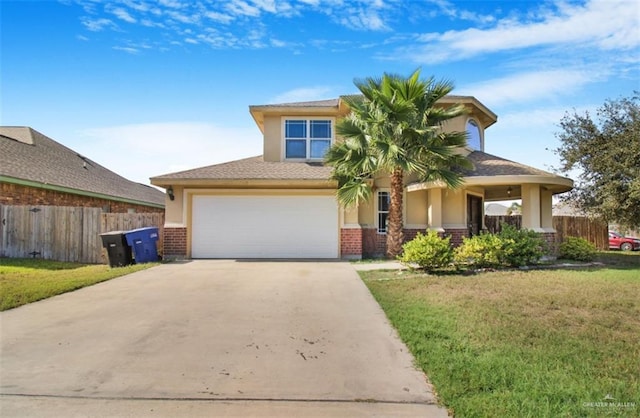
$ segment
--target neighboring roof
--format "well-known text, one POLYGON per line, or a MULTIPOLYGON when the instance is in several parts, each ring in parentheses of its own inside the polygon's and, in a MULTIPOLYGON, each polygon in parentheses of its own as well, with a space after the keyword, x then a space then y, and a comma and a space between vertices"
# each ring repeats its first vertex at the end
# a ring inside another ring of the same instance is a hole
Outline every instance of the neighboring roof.
POLYGON ((539 176, 560 177, 552 173, 509 160, 480 151, 473 151, 468 156, 474 166, 473 170, 464 171, 464 175, 468 177, 485 176, 503 176, 501 175, 513 176, 530 175, 539 176))
POLYGON ((328 180, 331 172, 331 167, 326 166, 319 162, 264 162, 262 155, 204 167, 157 176, 151 179, 153 183, 159 180, 248 180, 328 180))
POLYGON ((28 127, 0 127, 0 180, 10 182, 72 193, 137 204, 164 208, 164 193, 152 187, 128 180, 46 136, 28 127))
POLYGON ((569 202, 560 202, 553 205, 552 210, 552 214, 555 216, 570 216, 583 217, 587 217, 587 214, 582 210, 576 207, 569 202))
POLYGON ((503 205, 496 203, 490 203, 485 206, 485 215, 492 216, 503 216, 507 215, 507 212, 509 208, 503 205))

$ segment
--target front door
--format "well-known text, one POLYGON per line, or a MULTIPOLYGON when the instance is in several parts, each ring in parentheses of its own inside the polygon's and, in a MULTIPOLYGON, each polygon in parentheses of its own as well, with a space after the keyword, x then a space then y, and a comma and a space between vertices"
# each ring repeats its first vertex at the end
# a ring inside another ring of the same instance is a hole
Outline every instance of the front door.
POLYGON ((482 207, 482 199, 483 198, 471 195, 467 195, 467 223, 469 232, 469 236, 477 235, 481 232, 482 228, 482 216, 483 212, 482 207))

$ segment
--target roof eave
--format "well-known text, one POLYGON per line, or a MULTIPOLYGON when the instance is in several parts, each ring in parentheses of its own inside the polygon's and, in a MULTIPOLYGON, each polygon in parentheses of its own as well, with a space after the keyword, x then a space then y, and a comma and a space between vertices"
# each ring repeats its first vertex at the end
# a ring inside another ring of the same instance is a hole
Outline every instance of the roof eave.
POLYGON ((178 186, 187 187, 237 188, 286 188, 333 189, 337 189, 337 182, 329 179, 217 179, 197 178, 193 179, 177 178, 151 178, 151 184, 165 188, 178 186))
MULTIPOLYGON (((495 176, 471 176, 463 177, 464 186, 492 186, 524 184, 538 184, 542 185, 555 194, 566 192, 573 188, 573 180, 565 177, 550 175, 499 175, 495 176)), ((442 188, 447 187, 441 182, 418 182, 407 185, 406 189, 409 192, 424 190, 435 188, 442 188)))
POLYGON ((159 208, 163 209, 166 205, 158 203, 145 201, 100 193, 77 189, 45 183, 30 180, 20 179, 8 176, 0 175, 0 182, 4 182, 24 186, 38 188, 72 194, 81 196, 90 197, 144 206, 159 208))

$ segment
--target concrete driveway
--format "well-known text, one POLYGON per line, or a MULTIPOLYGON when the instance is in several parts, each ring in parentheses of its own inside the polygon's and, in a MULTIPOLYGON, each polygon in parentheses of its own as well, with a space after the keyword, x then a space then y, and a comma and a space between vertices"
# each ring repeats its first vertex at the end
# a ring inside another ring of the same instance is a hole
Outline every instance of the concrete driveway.
POLYGON ((201 260, 163 265, 9 311, 1 313, 0 416, 16 416, 406 416, 447 417, 446 410, 436 407, 431 389, 424 375, 413 367, 411 356, 350 264, 342 262, 304 262, 201 260))

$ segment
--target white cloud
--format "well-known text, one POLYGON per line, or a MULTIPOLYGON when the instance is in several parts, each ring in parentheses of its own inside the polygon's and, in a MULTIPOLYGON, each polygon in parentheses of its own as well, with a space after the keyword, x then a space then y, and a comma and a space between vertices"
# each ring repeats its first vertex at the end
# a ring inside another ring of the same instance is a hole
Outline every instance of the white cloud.
POLYGON ((371 30, 375 31, 382 30, 388 30, 389 28, 376 10, 370 9, 348 9, 347 15, 345 17, 341 17, 338 21, 344 26, 361 30, 371 30))
POLYGON ((624 0, 591 0, 585 4, 576 6, 560 3, 557 11, 544 10, 539 17, 530 20, 509 18, 498 20, 493 27, 486 29, 471 28, 463 30, 454 30, 441 33, 425 33, 417 39, 425 43, 422 47, 403 50, 403 58, 410 58, 416 62, 429 63, 458 60, 483 54, 527 48, 564 45, 572 48, 587 47, 596 47, 604 50, 633 48, 640 46, 640 34, 638 30, 638 14, 630 11, 632 1, 624 0))
POLYGON ((134 17, 130 15, 127 11, 122 8, 118 7, 111 10, 110 11, 111 13, 120 19, 126 22, 131 23, 136 23, 137 21, 134 17))
POLYGON ((269 103, 290 103, 308 101, 323 100, 332 98, 331 88, 326 86, 319 86, 315 87, 308 87, 293 89, 278 95, 270 100, 269 103))
POLYGON ((593 76, 584 71, 567 69, 568 70, 554 70, 520 73, 500 78, 492 79, 475 84, 464 86, 457 90, 457 94, 469 94, 474 96, 482 102, 490 106, 496 106, 511 103, 531 101, 546 98, 553 98, 577 89, 582 86, 593 81, 593 76))
POLYGON ((276 4, 274 0, 252 0, 256 7, 263 10, 271 13, 275 13, 277 11, 276 4))
POLYGON ((233 128, 198 122, 165 122, 116 126, 88 129, 79 133, 83 140, 78 142, 83 145, 73 146, 78 152, 119 174, 133 181, 148 184, 149 177, 176 171, 214 164, 262 154, 262 137, 257 127, 247 128, 233 128))
POLYGON ((233 15, 246 16, 256 17, 260 15, 260 8, 250 5, 246 2, 242 0, 233 0, 226 5, 226 9, 233 15))
MULTIPOLYGON (((483 15, 464 9, 459 9, 457 5, 447 0, 428 0, 428 2, 438 7, 439 13, 453 19, 458 19, 470 21, 480 24, 485 24, 493 22, 496 18, 492 15, 483 15)), ((436 17, 437 13, 434 12, 431 17, 436 17)))
POLYGON ((206 17, 214 21, 225 24, 230 22, 234 19, 233 17, 226 14, 213 11, 206 11, 204 14, 206 17))
POLYGON ((113 49, 129 53, 130 54, 136 55, 137 54, 140 52, 139 49, 132 47, 114 46, 113 49))
POLYGON ((158 0, 158 3, 162 6, 168 7, 171 8, 181 8, 185 7, 185 4, 181 3, 180 1, 172 0, 158 0))
POLYGON ((149 5, 144 2, 138 2, 131 0, 123 0, 123 4, 130 8, 139 12, 146 12, 150 9, 149 5))
POLYGON ((117 25, 109 19, 105 18, 101 18, 93 19, 88 17, 84 17, 81 21, 84 26, 90 31, 97 32, 101 31, 105 29, 117 29, 117 25))

